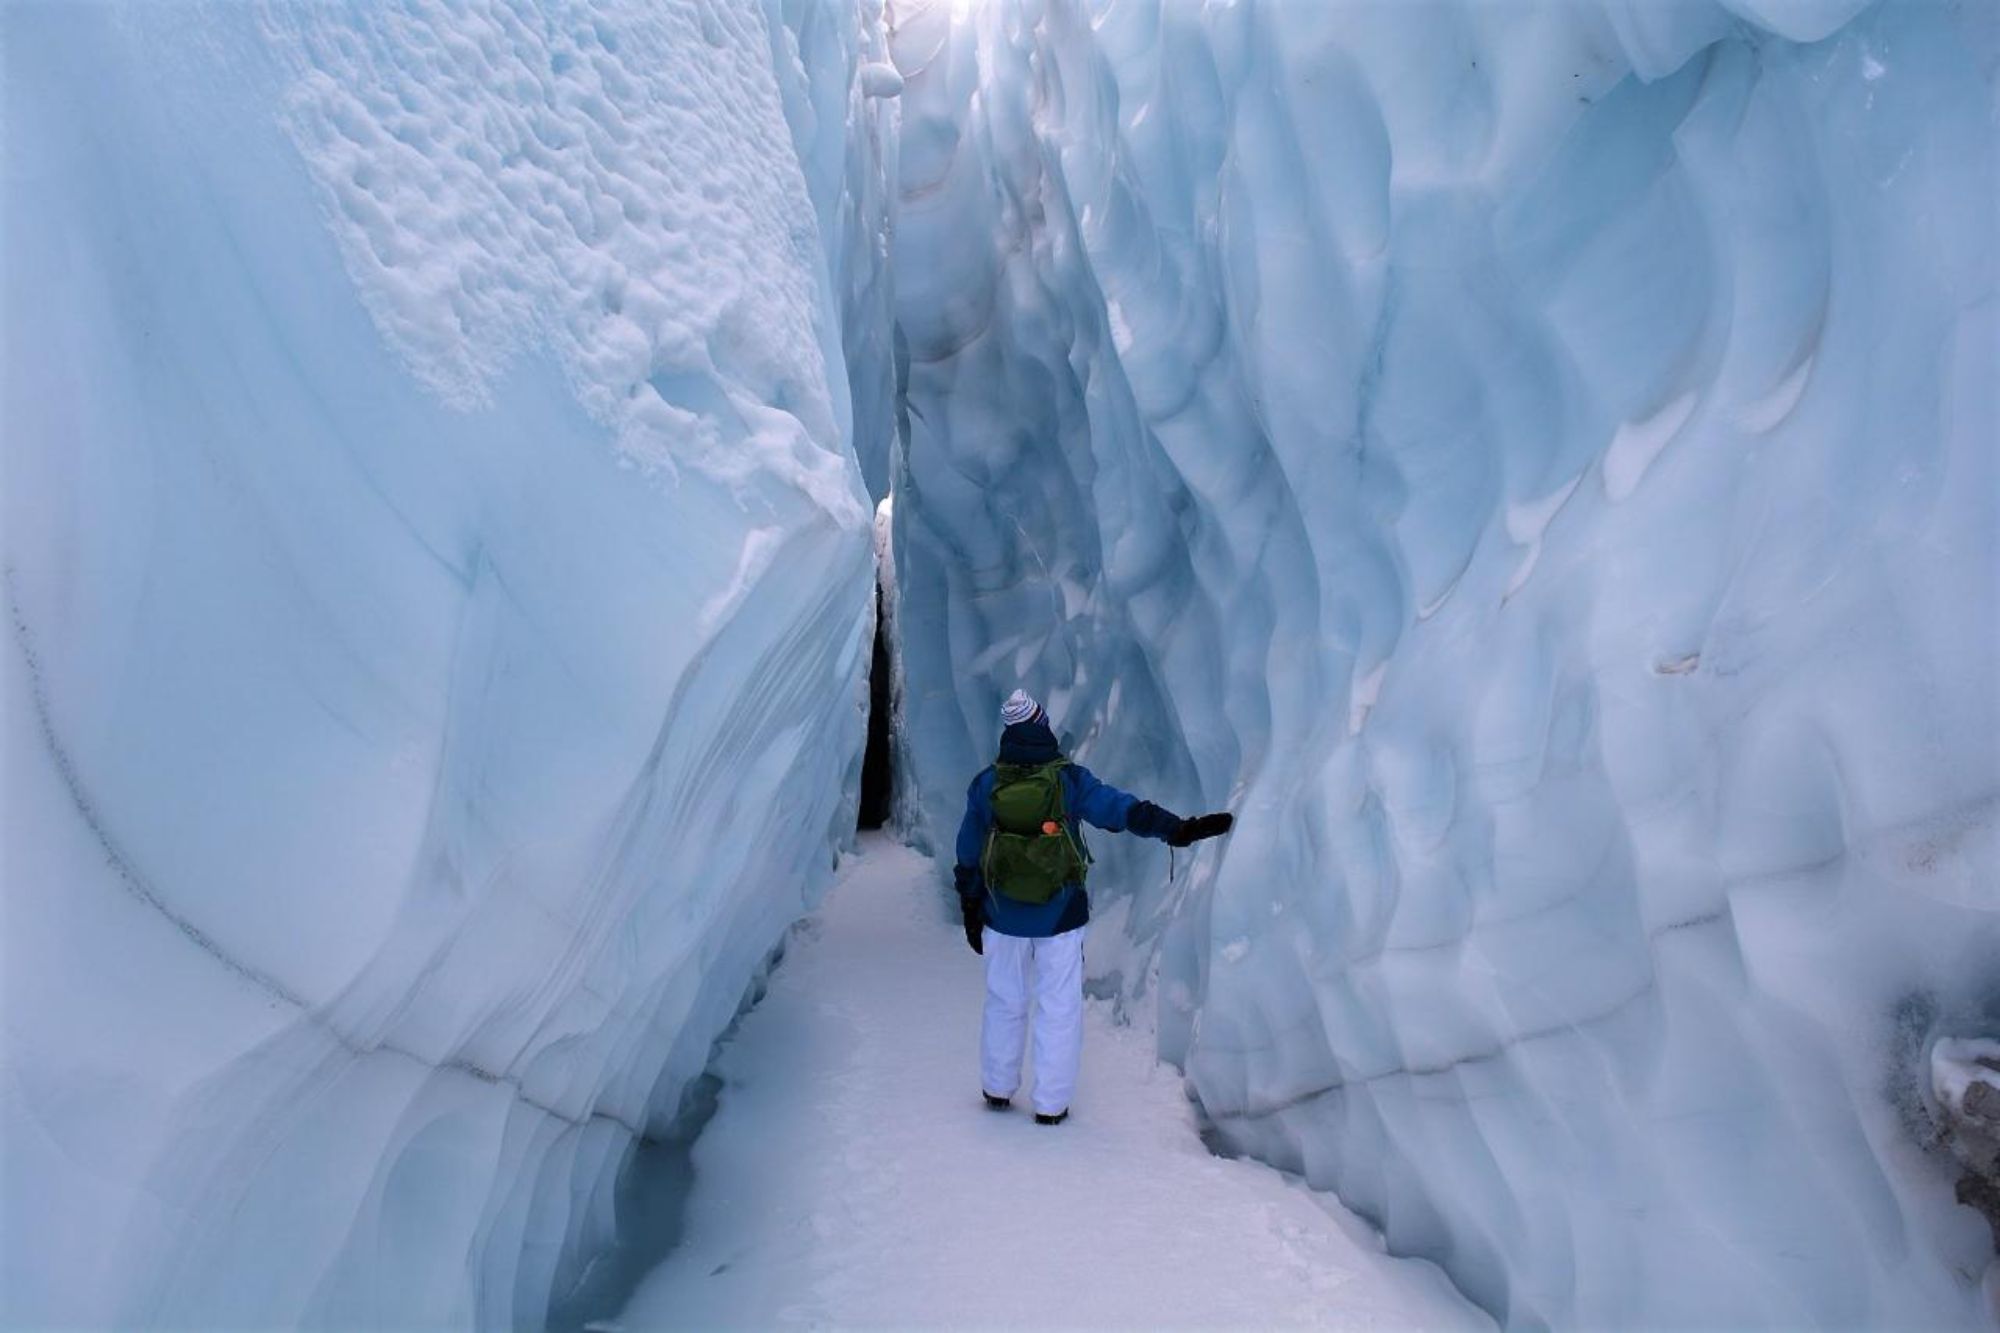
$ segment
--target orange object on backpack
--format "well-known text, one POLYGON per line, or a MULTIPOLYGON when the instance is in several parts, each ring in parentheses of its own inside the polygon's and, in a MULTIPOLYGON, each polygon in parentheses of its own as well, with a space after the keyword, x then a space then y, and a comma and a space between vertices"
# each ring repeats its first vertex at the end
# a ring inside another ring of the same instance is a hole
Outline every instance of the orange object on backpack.
POLYGON ((1043 823, 1042 828, 1042 834, 1049 836, 1053 836, 1057 835, 1062 831, 1060 826, 1055 820, 1048 820, 1043 823))

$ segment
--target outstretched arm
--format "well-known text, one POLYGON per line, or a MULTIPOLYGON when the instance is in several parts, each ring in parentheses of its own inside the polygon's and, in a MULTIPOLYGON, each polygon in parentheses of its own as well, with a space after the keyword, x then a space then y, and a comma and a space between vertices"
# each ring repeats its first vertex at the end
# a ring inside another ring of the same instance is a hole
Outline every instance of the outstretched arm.
POLYGON ((1184 820, 1155 804, 1138 798, 1096 778, 1087 768, 1073 763, 1068 767, 1073 783, 1070 813, 1097 827, 1116 832, 1127 831, 1169 842, 1173 846, 1186 846, 1194 841, 1229 831, 1234 819, 1228 813, 1204 815, 1184 820))
POLYGON ((1085 767, 1072 763, 1067 770, 1072 782, 1070 808, 1071 814, 1097 827, 1114 832, 1129 832, 1165 840, 1181 822, 1176 816, 1149 801, 1145 801, 1100 780, 1085 767))

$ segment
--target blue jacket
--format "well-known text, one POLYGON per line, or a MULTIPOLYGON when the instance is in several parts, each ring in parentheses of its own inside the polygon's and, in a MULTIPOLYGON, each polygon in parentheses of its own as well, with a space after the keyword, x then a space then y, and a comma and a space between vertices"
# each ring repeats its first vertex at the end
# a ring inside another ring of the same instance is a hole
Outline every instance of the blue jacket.
MULTIPOLYGON (((957 838, 957 883, 962 897, 983 896, 986 924, 999 933, 1019 937, 1044 938, 1081 927, 1089 920, 1088 896, 1082 884, 1067 884, 1047 904, 1031 904, 1005 897, 984 884, 979 869, 986 837, 992 821, 992 795, 996 778, 990 766, 973 779, 967 794, 967 806, 957 838)), ((1071 763, 1063 771, 1065 806, 1073 835, 1082 843, 1079 820, 1112 832, 1128 831, 1165 840, 1181 821, 1161 808, 1103 782, 1079 764, 1071 763)), ((1002 736, 998 762, 1013 764, 1045 764, 1061 758, 1060 748, 1045 721, 1032 721, 1007 727, 1002 736)))

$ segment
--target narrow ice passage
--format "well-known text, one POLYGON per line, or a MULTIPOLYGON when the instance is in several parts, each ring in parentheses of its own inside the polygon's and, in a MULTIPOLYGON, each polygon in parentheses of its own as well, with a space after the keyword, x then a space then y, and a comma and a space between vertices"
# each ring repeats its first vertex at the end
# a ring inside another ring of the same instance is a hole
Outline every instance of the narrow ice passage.
POLYGON ((618 1319, 651 1265, 668 1260, 628 1322, 1440 1323, 1423 1271, 1376 1259, 1287 1177, 1366 1218, 1507 1329, 2000 1328, 2000 4, 1891 0, 115 0, 0 3, 0 1302, 0 1328, 543 1330, 618 1319), (874 841, 826 900, 858 813, 943 856, 1014 688, 1046 703, 1074 760, 1179 814, 1229 809, 1238 827, 1192 864, 1142 837, 1096 841, 1087 986, 1136 1026, 1093 1025, 1071 1124, 984 1117, 974 1084, 979 967, 942 913, 946 870, 874 841), (824 904, 723 1056, 726 1093, 706 1134, 710 1060, 775 945, 824 904), (873 766, 864 758, 875 613, 890 685, 873 766))
POLYGON ((1429 1265, 1383 1256, 1371 1231, 1264 1166, 1212 1157, 1199 1141, 1178 1075, 1153 1057, 1150 1035, 1113 1024, 1103 1003, 1087 1005, 1084 1065, 1072 1119, 1058 1128, 1037 1127, 1022 1110, 989 1114, 978 1102, 976 1040, 982 989, 979 963, 936 909, 934 871, 927 859, 874 834, 844 864, 823 909, 800 924, 763 1000, 722 1049, 715 1070, 725 1082, 717 1115, 694 1146, 695 1181, 683 1244, 642 1285, 615 1328, 930 1325, 1490 1327, 1429 1265))

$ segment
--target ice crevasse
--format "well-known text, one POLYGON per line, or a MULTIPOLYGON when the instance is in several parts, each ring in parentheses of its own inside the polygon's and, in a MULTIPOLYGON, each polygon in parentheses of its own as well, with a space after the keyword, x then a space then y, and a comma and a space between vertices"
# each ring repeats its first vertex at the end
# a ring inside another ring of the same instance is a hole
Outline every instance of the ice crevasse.
POLYGON ((1394 1250, 1437 1259, 1467 1293, 1510 1325, 1728 1327, 1984 1323, 2000 1310, 1988 1225, 1960 1204, 1925 1050, 1938 1038, 2000 1031, 2000 565, 1996 447, 1996 17, 1991 7, 1917 3, 1475 5, 1023 3, 899 9, 891 50, 904 78, 895 261, 909 423, 894 507, 910 804, 931 845, 945 847, 998 700, 1019 680, 1042 693, 1088 763, 1180 810, 1233 807, 1238 832, 1189 862, 1118 839, 1100 847, 1092 987, 1157 1020, 1219 1147, 1292 1169, 1375 1220, 1394 1250))
POLYGON ((871 6, 652 4, 9 5, 5 14, 6 787, 4 1325, 538 1327, 608 1241, 616 1174, 636 1136, 664 1134, 761 960, 826 884, 834 847, 852 831, 875 579, 867 471, 882 476, 893 426, 884 175, 894 126, 859 74, 883 59, 871 6))
POLYGON ((1002 695, 1023 683, 1047 700, 1085 762, 1177 809, 1235 808, 1240 831, 1171 869, 1155 845, 1100 844, 1090 985, 1157 1029, 1221 1148, 1264 1158, 1340 1195, 1511 1325, 1970 1324, 1995 1300, 1987 1226, 1958 1204, 1935 1117, 1984 1099, 1975 1056, 2000 1032, 1994 260, 1996 17, 1990 5, 1809 0, 1541 5, 717 0, 6 7, 4 24, 6 541, 3 1323, 537 1325, 607 1245, 618 1170, 636 1136, 667 1134, 714 1037, 852 829, 874 585, 869 510, 893 486, 901 813, 909 835, 943 848, 1002 695))

